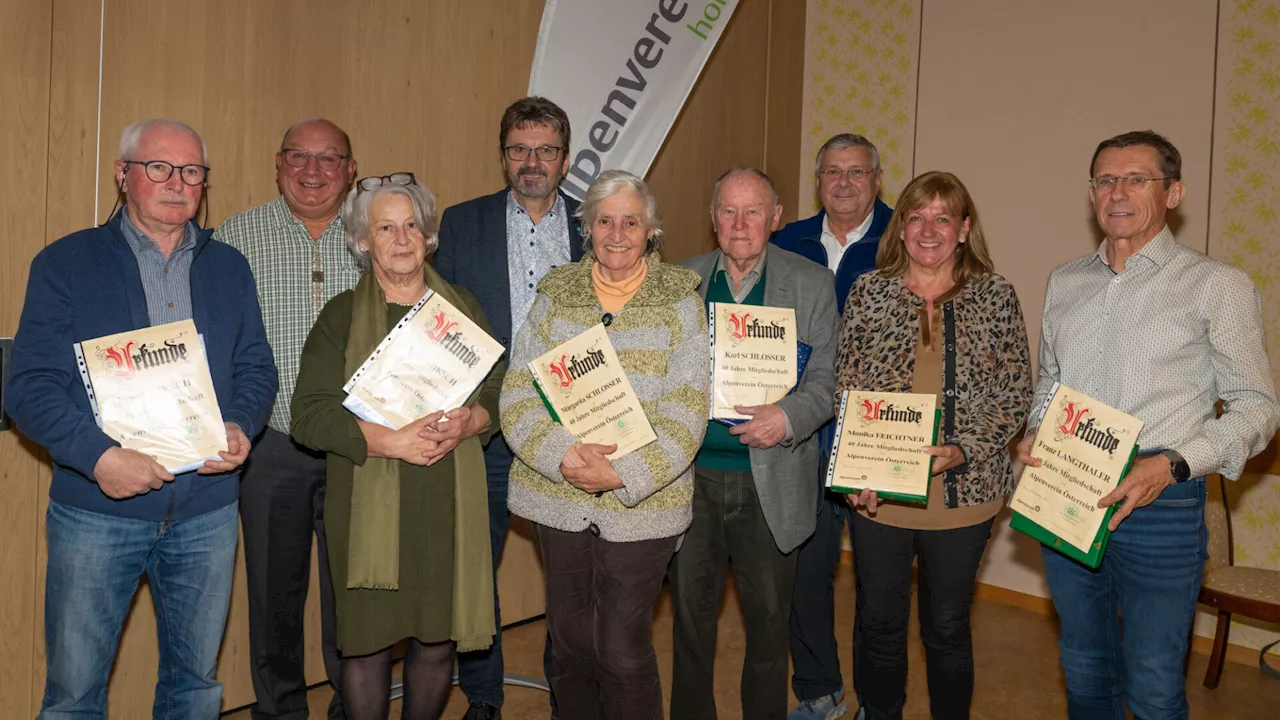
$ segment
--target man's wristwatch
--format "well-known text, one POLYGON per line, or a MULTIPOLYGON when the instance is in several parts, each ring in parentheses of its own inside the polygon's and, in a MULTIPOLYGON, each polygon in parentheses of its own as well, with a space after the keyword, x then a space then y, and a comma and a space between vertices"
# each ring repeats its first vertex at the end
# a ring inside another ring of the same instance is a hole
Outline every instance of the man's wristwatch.
POLYGON ((1184 482, 1190 479, 1190 471, 1189 466, 1181 454, 1174 450, 1166 450, 1160 453, 1170 460, 1172 478, 1175 483, 1179 483, 1184 482))

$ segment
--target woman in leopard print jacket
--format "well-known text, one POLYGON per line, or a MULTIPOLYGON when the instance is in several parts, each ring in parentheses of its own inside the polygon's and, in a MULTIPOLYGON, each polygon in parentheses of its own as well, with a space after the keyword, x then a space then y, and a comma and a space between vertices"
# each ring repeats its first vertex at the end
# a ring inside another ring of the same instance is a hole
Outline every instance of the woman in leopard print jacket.
POLYGON ((969 616, 977 570, 995 518, 1014 483, 1008 447, 1023 426, 1032 393, 1028 345, 1020 304, 1010 282, 995 274, 972 199, 960 180, 950 173, 929 172, 913 180, 903 192, 879 246, 876 270, 857 279, 846 302, 837 368, 836 408, 844 389, 937 394, 942 414, 938 445, 927 447, 935 469, 926 506, 881 503, 870 490, 847 498, 856 511, 850 522, 857 580, 855 662, 858 694, 871 717, 901 717, 907 669, 907 638, 912 563, 918 556, 921 632, 926 649, 932 717, 967 718, 973 685, 973 658, 969 616))

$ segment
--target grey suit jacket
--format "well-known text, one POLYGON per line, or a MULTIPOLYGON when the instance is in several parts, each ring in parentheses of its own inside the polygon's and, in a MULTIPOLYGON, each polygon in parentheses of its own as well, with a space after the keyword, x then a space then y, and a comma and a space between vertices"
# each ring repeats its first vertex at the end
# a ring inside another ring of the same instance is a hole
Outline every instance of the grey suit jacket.
MULTIPOLYGON (((766 449, 750 449, 752 473, 766 521, 780 552, 789 553, 814 532, 819 493, 822 487, 820 462, 822 454, 816 432, 833 415, 834 369, 838 343, 839 317, 830 270, 799 255, 770 244, 765 259, 764 305, 796 309, 798 340, 812 346, 813 350, 796 392, 775 403, 788 415, 793 432, 792 441, 766 449)), ((705 301, 711 275, 722 252, 717 250, 679 263, 696 271, 703 280, 698 291, 705 301)))

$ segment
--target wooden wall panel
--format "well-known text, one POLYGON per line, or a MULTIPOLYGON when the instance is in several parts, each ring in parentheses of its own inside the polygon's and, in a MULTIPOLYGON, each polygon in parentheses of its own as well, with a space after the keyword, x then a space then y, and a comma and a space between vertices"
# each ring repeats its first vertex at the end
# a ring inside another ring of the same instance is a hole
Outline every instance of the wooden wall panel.
MULTIPOLYGON (((50 45, 52 6, 51 0, 0 0, 0 129, 0 153, 8 169, 0 177, 0 334, 11 338, 17 327, 31 258, 43 247, 47 174, 50 45)), ((39 552, 40 480, 43 471, 38 450, 16 432, 0 432, 0 483, 5 499, 0 505, 0 592, 0 707, 6 716, 33 716, 32 689, 35 679, 31 660, 37 644, 43 644, 42 625, 37 622, 36 561, 39 552)))
MULTIPOLYGON (((442 208, 503 186, 496 136, 502 109, 525 93, 543 0, 383 0, 356 4, 337 0, 189 0, 0 0, 0 98, 0 142, 13 171, 0 180, 0 258, 0 335, 13 334, 30 259, 49 241, 105 220, 117 196, 111 180, 120 131, 132 121, 153 115, 181 119, 201 132, 209 148, 208 225, 277 196, 272 159, 284 128, 303 117, 326 116, 350 131, 362 176, 410 169, 437 193, 442 208)), ((795 50, 803 40, 804 15, 790 16, 788 0, 744 0, 649 176, 668 224, 670 259, 680 259, 714 247, 707 207, 713 179, 735 163, 769 168, 785 195, 795 195, 794 182, 783 163, 798 130, 798 64, 795 50), (770 82, 783 94, 767 109, 770 82)), ((43 620, 44 530, 49 471, 38 450, 15 433, 0 435, 0 475, 12 489, 0 515, 4 576, 13 579, 0 594, 0 705, 27 717, 36 713, 44 682, 43 620)), ((150 712, 157 654, 150 590, 143 585, 135 600, 111 679, 111 717, 146 717, 150 712)), ((512 622, 542 613, 544 606, 540 567, 526 527, 514 519, 499 576, 504 621, 512 622)), ((247 662, 247 624, 242 551, 238 551, 231 612, 219 664, 226 708, 253 702, 247 662)), ((308 607, 307 681, 322 681, 314 574, 308 607)))
MULTIPOLYGON (((766 0, 742 0, 646 178, 656 195, 664 223, 665 258, 675 261, 707 252, 716 247, 709 210, 711 188, 716 178, 733 165, 763 167, 765 140, 765 94, 767 84, 770 2, 766 0)), ((691 2, 691 11, 700 5, 691 2)))
MULTIPOLYGON (((802 140, 806 14, 806 3, 795 0, 770 0, 766 120, 764 170, 773 178, 783 209, 782 225, 800 217, 800 209, 796 201, 800 192, 802 177, 796 158, 801 154, 802 140)), ((804 216, 809 214, 806 206, 804 216)))

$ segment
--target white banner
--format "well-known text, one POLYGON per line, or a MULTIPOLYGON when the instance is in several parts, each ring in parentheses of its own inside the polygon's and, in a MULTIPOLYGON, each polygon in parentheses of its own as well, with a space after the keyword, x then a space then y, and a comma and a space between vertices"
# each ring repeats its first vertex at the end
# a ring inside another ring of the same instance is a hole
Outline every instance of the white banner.
POLYGON ((566 111, 572 127, 571 169, 560 187, 569 195, 579 200, 602 169, 622 169, 644 177, 740 0, 547 0, 530 78, 529 94, 547 97, 566 111))

